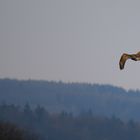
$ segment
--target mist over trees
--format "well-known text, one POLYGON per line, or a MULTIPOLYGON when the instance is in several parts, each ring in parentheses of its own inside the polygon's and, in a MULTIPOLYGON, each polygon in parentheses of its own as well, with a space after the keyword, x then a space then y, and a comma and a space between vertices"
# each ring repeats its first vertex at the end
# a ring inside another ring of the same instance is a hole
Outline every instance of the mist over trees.
POLYGON ((38 81, 28 80, 24 81, 5 79, 1 79, 0 82, 0 139, 6 140, 10 137, 15 140, 25 139, 28 140, 77 140, 77 139, 84 140, 91 140, 95 139, 100 140, 140 140, 140 115, 139 111, 140 101, 140 91, 135 91, 131 90, 127 91, 122 88, 109 85, 90 84, 84 83, 68 83, 49 81, 38 81))
POLYGON ((128 120, 133 119, 137 121, 140 121, 140 113, 139 109, 140 103, 140 91, 136 91, 132 90, 127 91, 122 88, 109 85, 90 84, 84 83, 68 83, 49 81, 39 81, 27 80, 23 81, 6 79, 1 79, 0 82, 0 102, 2 103, 4 102, 8 104, 14 104, 23 106, 27 103, 29 103, 31 107, 35 107, 36 105, 40 105, 44 107, 50 112, 58 112, 58 113, 64 110, 68 112, 72 112, 74 115, 78 115, 80 112, 85 111, 85 112, 90 110, 92 111, 94 115, 101 116, 105 116, 110 117, 114 115, 123 120, 128 120))
MULTIPOLYGON (((110 118, 104 117, 97 117, 92 114, 92 111, 84 112, 83 112, 77 116, 73 116, 73 114, 72 113, 68 113, 65 111, 63 111, 59 113, 49 113, 45 108, 38 105, 33 110, 29 104, 24 105, 22 108, 18 106, 12 105, 2 104, 4 105, 0 105, 0 122, 9 122, 16 125, 7 125, 0 123, 0 138, 6 131, 7 135, 7 138, 10 134, 11 135, 15 138, 9 140, 25 140, 23 139, 26 135, 26 140, 61 140, 78 140, 76 139, 83 140, 91 140, 95 139, 100 140, 106 140, 104 139, 111 140, 139 140, 140 138, 140 124, 133 121, 134 120, 127 121, 129 122, 124 122, 114 116, 110 118), (26 130, 28 130, 28 133, 26 134, 22 129, 26 130), (4 128, 4 132, 2 130, 1 132, 1 127, 4 128), (18 128, 23 128, 21 129, 21 130, 18 128)), ((4 140, 8 140, 6 139, 1 139, 4 140)))

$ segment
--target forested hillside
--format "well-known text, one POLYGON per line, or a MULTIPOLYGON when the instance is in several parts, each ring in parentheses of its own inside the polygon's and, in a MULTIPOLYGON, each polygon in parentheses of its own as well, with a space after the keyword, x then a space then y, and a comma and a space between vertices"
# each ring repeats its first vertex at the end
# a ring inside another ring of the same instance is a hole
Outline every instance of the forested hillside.
POLYGON ((50 113, 44 108, 40 106, 38 106, 32 110, 29 104, 26 104, 22 109, 18 106, 4 104, 0 106, 0 121, 3 122, 9 122, 13 124, 14 124, 14 128, 13 125, 4 125, 0 123, 0 138, 2 138, 2 140, 9 140, 9 136, 11 140, 24 140, 23 137, 26 140, 95 140, 140 140, 140 124, 135 122, 133 120, 127 121, 129 122, 124 122, 114 116, 110 118, 102 117, 95 117, 91 112, 83 113, 77 116, 73 116, 73 114, 71 113, 64 112, 64 111, 60 113, 50 113), (18 128, 21 128, 28 131, 22 131, 18 128), (4 138, 1 137, 4 136, 4 138))
POLYGON ((140 140, 140 91, 132 91, 134 90, 127 91, 122 88, 109 85, 90 84, 84 83, 68 83, 49 81, 38 81, 28 80, 24 81, 5 79, 0 79, 0 139, 6 140, 9 136, 11 139, 42 140, 86 140, 94 140, 92 139, 101 140, 140 140))
POLYGON ((109 116, 107 117, 116 116, 121 119, 124 120, 128 120, 133 119, 139 121, 140 121, 140 92, 131 90, 132 91, 127 91, 122 88, 118 87, 115 87, 111 85, 88 84, 86 83, 68 83, 49 81, 38 81, 28 80, 24 81, 5 79, 1 79, 0 82, 0 101, 1 103, 21 105, 22 106, 28 103, 32 106, 30 107, 36 107, 36 105, 40 105, 44 107, 50 112, 60 112, 64 110, 64 111, 71 112, 75 115, 77 115, 82 112, 85 112, 92 111, 93 114, 97 116, 109 116))

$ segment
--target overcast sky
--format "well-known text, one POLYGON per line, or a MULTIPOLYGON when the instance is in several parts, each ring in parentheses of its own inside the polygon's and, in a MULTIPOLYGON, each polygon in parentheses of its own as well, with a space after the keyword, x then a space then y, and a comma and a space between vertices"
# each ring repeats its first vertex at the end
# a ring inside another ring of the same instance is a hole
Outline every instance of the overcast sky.
POLYGON ((140 50, 140 1, 136 0, 61 0, 0 0, 0 78, 36 79, 51 80, 61 80, 67 82, 82 82, 106 84, 111 84, 129 89, 140 89, 140 62, 128 61, 124 70, 120 72, 118 63, 121 55, 123 52, 129 53, 135 53, 140 50))

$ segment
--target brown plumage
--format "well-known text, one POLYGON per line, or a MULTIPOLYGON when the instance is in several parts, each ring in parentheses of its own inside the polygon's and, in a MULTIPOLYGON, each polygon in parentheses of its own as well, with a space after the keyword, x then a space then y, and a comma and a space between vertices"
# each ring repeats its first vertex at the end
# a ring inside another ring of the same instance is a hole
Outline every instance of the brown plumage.
POLYGON ((121 70, 124 69, 125 62, 129 59, 136 61, 139 61, 140 59, 140 52, 139 52, 135 54, 128 54, 124 53, 121 57, 119 63, 120 68, 121 70))

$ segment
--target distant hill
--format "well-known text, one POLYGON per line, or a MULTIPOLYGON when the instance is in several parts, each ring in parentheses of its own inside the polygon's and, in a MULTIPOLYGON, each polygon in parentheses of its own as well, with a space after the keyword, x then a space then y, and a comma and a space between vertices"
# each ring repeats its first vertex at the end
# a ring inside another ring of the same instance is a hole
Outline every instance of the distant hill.
POLYGON ((24 105, 28 103, 33 107, 37 106, 38 105, 44 106, 48 111, 55 112, 59 112, 64 110, 68 112, 72 112, 75 114, 77 114, 90 111, 91 112, 95 115, 110 116, 116 116, 124 120, 128 120, 132 119, 140 121, 140 91, 132 91, 134 90, 127 91, 122 88, 113 86, 111 85, 89 84, 83 83, 67 83, 51 81, 40 81, 28 80, 24 81, 5 79, 0 79, 0 102, 1 104, 5 102, 9 104, 24 105))

